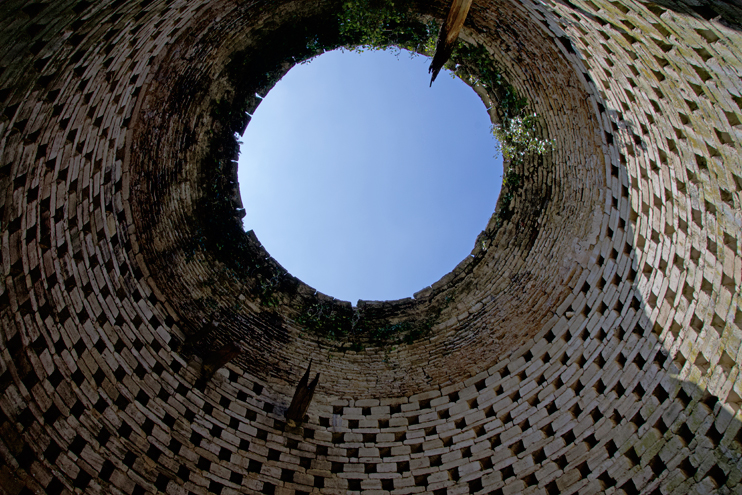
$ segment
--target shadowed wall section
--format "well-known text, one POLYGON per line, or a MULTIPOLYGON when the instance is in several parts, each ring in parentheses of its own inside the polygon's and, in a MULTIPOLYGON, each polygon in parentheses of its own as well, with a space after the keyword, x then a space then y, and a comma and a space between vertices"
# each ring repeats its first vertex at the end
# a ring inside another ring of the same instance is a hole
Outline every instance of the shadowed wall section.
MULTIPOLYGON (((461 38, 483 47, 542 118, 542 134, 555 140, 553 151, 517 166, 523 183, 510 191, 512 216, 494 216, 467 258, 437 283, 404 300, 350 305, 319 293, 284 272, 252 236, 213 235, 210 220, 236 225, 241 214, 231 147, 263 95, 294 64, 340 42, 336 28, 341 2, 128 1, 3 3, 0 8, 0 202, 3 277, 0 296, 0 493, 228 494, 235 493, 646 493, 739 493, 742 461, 740 350, 742 339, 742 164, 741 10, 736 4, 583 0, 552 3, 474 1, 461 38), (288 427, 284 414, 309 360, 322 376, 302 427, 288 427), (241 354, 202 384, 203 359, 233 343, 241 354), (402 328, 416 330, 394 344, 362 337, 402 328), (353 346, 327 331, 334 323, 359 329, 353 346), (213 219, 202 215, 216 198, 228 207, 213 219), (245 258, 228 257, 229 241, 243 246, 245 258)), ((413 4, 422 19, 445 17, 447 1, 413 4)))

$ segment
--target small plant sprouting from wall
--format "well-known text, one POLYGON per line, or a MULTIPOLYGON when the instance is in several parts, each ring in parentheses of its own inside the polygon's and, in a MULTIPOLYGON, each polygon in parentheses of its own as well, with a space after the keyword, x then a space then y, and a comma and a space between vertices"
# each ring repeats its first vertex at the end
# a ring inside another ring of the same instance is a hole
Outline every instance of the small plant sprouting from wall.
POLYGON ((551 147, 552 141, 540 137, 536 127, 538 116, 535 112, 531 114, 514 116, 507 119, 501 124, 493 125, 492 132, 497 139, 499 144, 498 150, 507 161, 521 161, 526 155, 533 154, 542 155, 551 147))
POLYGON ((342 339, 347 336, 352 326, 352 316, 343 312, 331 302, 317 302, 304 309, 302 313, 296 318, 296 322, 311 332, 325 336, 329 340, 334 341, 342 339))
MULTIPOLYGON (((378 321, 367 316, 362 308, 339 305, 335 302, 318 302, 306 307, 294 321, 312 334, 321 336, 339 344, 339 350, 363 351, 366 346, 386 346, 404 343, 408 345, 429 334, 432 328, 437 322, 442 311, 441 307, 429 312, 427 316, 423 318, 411 316, 404 320, 393 323, 378 321)), ((451 301, 447 298, 444 302, 445 306, 451 301)))
POLYGON ((390 0, 352 0, 344 3, 343 7, 338 17, 340 34, 346 48, 361 52, 365 50, 384 50, 390 48, 405 49, 413 53, 419 53, 431 55, 435 49, 435 42, 439 27, 435 21, 421 22, 418 16, 412 13, 409 0, 400 0, 396 4, 390 0))
POLYGON ((259 285, 260 289, 259 294, 260 299, 263 305, 270 308, 278 306, 280 302, 277 291, 285 274, 279 269, 272 273, 272 275, 268 278, 259 278, 259 285))

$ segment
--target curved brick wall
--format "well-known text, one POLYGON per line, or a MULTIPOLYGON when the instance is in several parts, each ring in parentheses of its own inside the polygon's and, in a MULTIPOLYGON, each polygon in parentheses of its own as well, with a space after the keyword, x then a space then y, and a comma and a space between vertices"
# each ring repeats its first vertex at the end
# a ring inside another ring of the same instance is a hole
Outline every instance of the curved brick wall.
MULTIPOLYGON (((741 387, 738 380, 742 336, 742 212, 742 104, 741 9, 733 4, 576 0, 560 3, 478 1, 472 9, 463 38, 483 45, 543 118, 543 133, 556 141, 553 152, 520 166, 524 182, 513 194, 513 216, 500 224, 495 215, 468 258, 440 281, 403 301, 361 303, 355 311, 286 275, 266 293, 264 273, 278 273, 279 266, 249 237, 250 269, 239 271, 201 236, 207 226, 197 212, 213 186, 215 137, 238 131, 229 108, 254 108, 276 79, 307 53, 307 36, 329 36, 322 29, 338 12, 339 2, 119 1, 1 4, 0 11, 0 204, 3 282, 0 286, 0 492, 9 493, 397 493, 737 493, 742 476, 741 387), (404 321, 426 322, 426 331, 393 345, 369 341, 351 347, 307 328, 307 310, 347 314, 384 329, 404 321), (302 428, 289 428, 284 416, 295 386, 310 360, 323 377, 302 428), (199 383, 204 355, 233 341, 244 351, 204 385, 199 383)), ((448 2, 423 2, 419 14, 442 18, 448 2)), ((235 185, 223 171, 216 177, 219 194, 232 195, 235 185)))

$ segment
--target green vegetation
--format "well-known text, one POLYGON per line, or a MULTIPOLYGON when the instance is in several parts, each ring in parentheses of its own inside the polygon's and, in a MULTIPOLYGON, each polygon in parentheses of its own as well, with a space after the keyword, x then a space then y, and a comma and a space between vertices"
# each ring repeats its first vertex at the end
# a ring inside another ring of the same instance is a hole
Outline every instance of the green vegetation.
POLYGON ((302 312, 296 319, 297 322, 311 332, 322 335, 330 340, 335 341, 347 336, 353 327, 352 320, 352 310, 342 311, 340 306, 331 302, 317 302, 306 308, 302 312))
POLYGON ((318 302, 306 307, 296 319, 296 323, 300 324, 310 332, 336 342, 340 344, 340 350, 362 351, 368 345, 380 346, 403 343, 410 344, 427 335, 437 321, 442 309, 435 310, 425 319, 412 318, 398 322, 379 325, 365 315, 363 309, 340 305, 335 302, 318 302), (351 345, 345 347, 346 342, 351 345))
POLYGON ((410 9, 411 2, 407 0, 401 0, 395 4, 390 0, 352 0, 344 3, 343 7, 338 17, 340 34, 344 47, 358 51, 369 50, 382 50, 390 48, 405 49, 413 53, 421 53, 431 55, 435 49, 435 43, 439 27, 434 21, 423 23, 410 9))
POLYGON ((526 155, 533 154, 542 155, 551 147, 552 141, 541 138, 538 134, 536 126, 538 117, 536 113, 524 115, 519 115, 506 119, 501 125, 494 125, 492 131, 499 143, 499 151, 507 161, 522 160, 526 155))
MULTIPOLYGON (((537 127, 538 115, 527 111, 528 101, 509 84, 484 46, 472 46, 460 41, 446 66, 453 76, 460 78, 472 86, 480 85, 494 96, 502 123, 493 126, 492 131, 499 143, 497 151, 508 161, 519 160, 530 154, 543 154, 550 148, 551 141, 540 137, 537 127)), ((432 56, 435 50, 439 27, 435 22, 422 23, 410 9, 410 1, 403 1, 395 3, 390 0, 352 0, 344 3, 339 19, 341 37, 347 47, 361 51, 365 49, 378 50, 394 48, 432 56)))
POLYGON ((429 318, 421 321, 404 321, 377 328, 369 332, 369 340, 375 343, 400 343, 411 344, 417 340, 429 334, 430 331, 434 325, 436 318, 429 318))

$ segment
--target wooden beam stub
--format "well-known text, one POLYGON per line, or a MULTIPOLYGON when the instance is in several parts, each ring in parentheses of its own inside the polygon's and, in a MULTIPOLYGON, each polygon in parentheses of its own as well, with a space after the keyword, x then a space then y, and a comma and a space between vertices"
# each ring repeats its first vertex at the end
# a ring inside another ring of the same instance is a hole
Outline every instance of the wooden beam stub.
POLYGON ((457 39, 465 21, 473 0, 453 0, 449 12, 440 32, 436 46, 436 51, 430 66, 429 71, 432 75, 430 84, 431 86, 442 68, 448 60, 453 52, 457 39))
POLYGON ((287 424, 292 427, 296 427, 302 423, 312 399, 316 386, 317 386, 320 374, 318 373, 310 384, 309 377, 312 363, 310 359, 309 365, 304 375, 299 382, 291 403, 286 413, 287 424))

